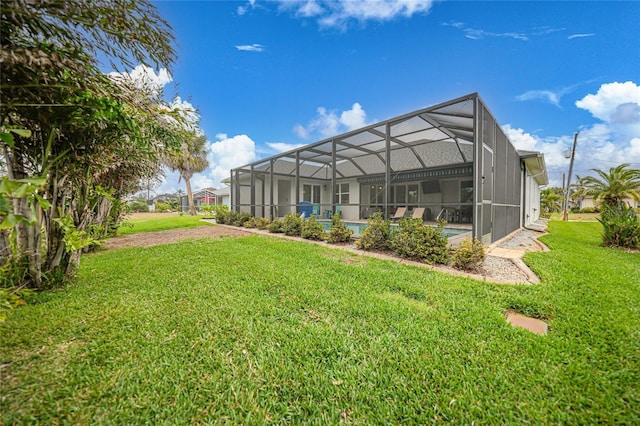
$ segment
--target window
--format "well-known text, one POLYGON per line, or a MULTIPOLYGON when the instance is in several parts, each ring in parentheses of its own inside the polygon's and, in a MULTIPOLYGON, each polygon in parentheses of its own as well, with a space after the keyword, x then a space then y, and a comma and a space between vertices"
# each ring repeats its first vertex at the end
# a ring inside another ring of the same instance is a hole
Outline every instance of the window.
POLYGON ((320 197, 321 189, 320 185, 316 185, 304 184, 303 187, 303 201, 310 202, 317 204, 321 203, 320 202, 320 197))
POLYGON ((335 191, 334 204, 349 204, 349 183, 344 183, 340 184, 335 184, 335 191))
POLYGON ((407 186, 408 192, 408 200, 407 198, 408 203, 418 203, 418 193, 419 185, 417 184, 410 184, 407 186))
POLYGON ((460 202, 465 203, 472 203, 473 201, 473 181, 461 181, 460 184, 460 202))
POLYGON ((370 200, 370 204, 373 205, 380 205, 384 203, 384 187, 382 186, 371 185, 369 190, 370 200))
POLYGON ((398 204, 404 205, 406 202, 406 186, 404 185, 400 185, 395 187, 395 195, 394 202, 398 204))

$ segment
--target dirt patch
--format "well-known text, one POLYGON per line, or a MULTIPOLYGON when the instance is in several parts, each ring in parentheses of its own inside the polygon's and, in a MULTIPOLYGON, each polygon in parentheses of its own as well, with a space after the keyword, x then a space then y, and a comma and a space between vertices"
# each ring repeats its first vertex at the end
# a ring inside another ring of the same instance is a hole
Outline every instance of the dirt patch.
POLYGON ((196 228, 180 229, 134 234, 116 237, 109 240, 105 243, 103 247, 109 250, 133 247, 146 247, 158 245, 175 243, 186 239, 199 238, 240 237, 251 235, 250 233, 241 229, 221 226, 201 226, 196 228))

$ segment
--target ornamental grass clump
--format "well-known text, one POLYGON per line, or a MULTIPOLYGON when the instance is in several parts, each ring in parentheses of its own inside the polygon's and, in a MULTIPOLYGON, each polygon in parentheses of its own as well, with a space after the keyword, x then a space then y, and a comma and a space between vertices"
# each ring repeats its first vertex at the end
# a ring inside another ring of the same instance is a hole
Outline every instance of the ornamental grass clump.
POLYGON ((293 213, 289 213, 284 217, 283 222, 283 230, 286 235, 291 236, 300 236, 301 234, 303 219, 298 216, 297 214, 293 213))
POLYGON ((424 225, 422 219, 418 218, 406 218, 400 220, 398 229, 392 233, 391 242, 391 248, 398 256, 411 259, 420 260, 430 264, 437 263, 446 265, 449 261, 448 237, 443 232, 444 226, 444 222, 440 222, 437 228, 424 225))
POLYGON ((390 241, 390 220, 384 220, 381 212, 377 212, 367 219, 368 226, 363 231, 359 239, 356 243, 357 247, 364 250, 388 250, 390 241))
POLYGON ((480 241, 476 238, 472 240, 466 238, 455 251, 452 256, 452 263, 455 268, 468 271, 474 271, 478 269, 486 257, 484 247, 480 241))
POLYGON ((321 223, 316 220, 315 216, 312 216, 303 222, 301 232, 301 236, 306 239, 323 241, 328 237, 321 223))
POLYGON ((348 242, 353 234, 353 231, 347 228, 341 220, 339 212, 332 216, 332 220, 328 240, 329 242, 334 243, 348 242))
POLYGON ((603 202, 600 217, 598 220, 602 225, 603 229, 603 245, 609 247, 619 247, 633 249, 640 249, 640 220, 634 209, 628 206, 624 202, 620 202, 616 205, 609 205, 603 202))

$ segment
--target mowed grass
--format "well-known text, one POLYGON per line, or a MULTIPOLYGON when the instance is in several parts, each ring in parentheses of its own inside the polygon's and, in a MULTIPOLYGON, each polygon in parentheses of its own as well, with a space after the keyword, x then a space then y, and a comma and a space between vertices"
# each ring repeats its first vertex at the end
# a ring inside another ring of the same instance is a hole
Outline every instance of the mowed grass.
POLYGON ((186 228, 192 228, 210 225, 200 219, 204 218, 201 216, 180 215, 175 213, 142 213, 138 214, 134 213, 127 217, 124 222, 117 231, 117 235, 127 235, 147 232, 162 231, 171 229, 186 228))
POLYGON ((543 277, 541 286, 493 285, 381 260, 361 257, 326 247, 259 236, 187 241, 178 244, 102 253, 84 257, 77 282, 66 289, 39 294, 33 304, 17 310, 0 329, 1 423, 145 424, 264 423, 352 424, 443 423, 468 424, 640 424, 640 255, 599 247, 599 223, 550 223, 550 234, 542 239, 553 251, 528 254, 525 260, 543 277), (548 320, 551 334, 542 337, 506 324, 502 314, 511 308, 548 320))

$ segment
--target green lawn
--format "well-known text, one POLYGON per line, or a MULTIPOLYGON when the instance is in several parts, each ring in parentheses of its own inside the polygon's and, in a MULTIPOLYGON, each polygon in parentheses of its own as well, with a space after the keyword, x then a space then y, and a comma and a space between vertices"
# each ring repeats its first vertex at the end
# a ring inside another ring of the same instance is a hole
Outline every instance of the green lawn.
POLYGON ((235 424, 293 423, 424 424, 432 423, 479 424, 640 424, 640 255, 599 247, 600 224, 550 222, 550 235, 543 238, 553 251, 528 254, 526 260, 544 279, 539 286, 493 285, 382 260, 360 257, 330 248, 260 236, 188 241, 173 245, 99 253, 84 257, 77 282, 66 289, 39 294, 33 304, 16 310, 0 330, 1 424, 43 423, 180 424, 226 423, 235 424), (511 308, 549 320, 551 331, 546 337, 508 326, 502 314, 511 308))
POLYGON ((201 220, 203 216, 180 215, 172 213, 144 213, 142 214, 133 214, 125 220, 118 230, 117 235, 126 235, 147 232, 161 231, 165 230, 181 228, 192 228, 209 224, 201 220))

